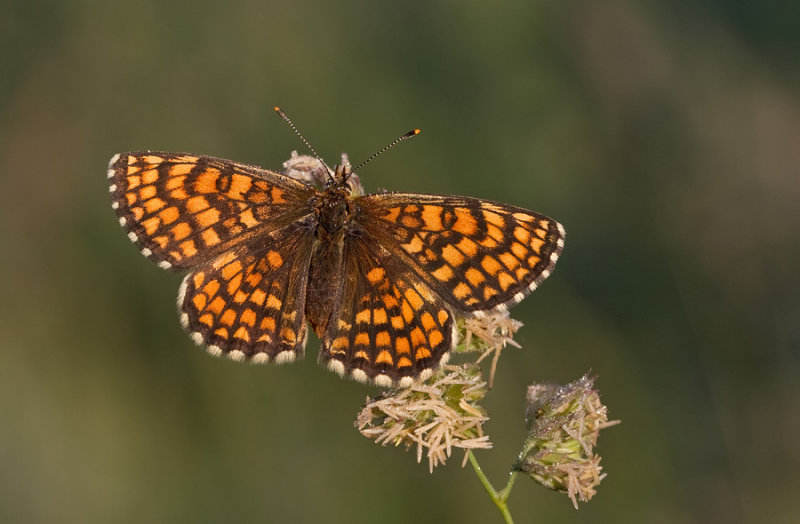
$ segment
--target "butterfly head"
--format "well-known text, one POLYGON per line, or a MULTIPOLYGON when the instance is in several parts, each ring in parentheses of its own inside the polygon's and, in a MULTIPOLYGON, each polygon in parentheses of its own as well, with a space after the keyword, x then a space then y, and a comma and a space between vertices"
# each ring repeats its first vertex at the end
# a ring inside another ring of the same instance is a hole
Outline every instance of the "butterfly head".
POLYGON ((346 161, 341 164, 335 165, 334 168, 334 175, 331 181, 337 185, 344 185, 352 173, 352 168, 349 162, 346 161))
POLYGON ((359 177, 353 170, 346 154, 343 154, 341 163, 334 166, 333 173, 325 184, 325 189, 329 189, 333 188, 345 191, 348 195, 359 196, 364 193, 359 177))
MULTIPOLYGON (((325 191, 333 189, 344 190, 350 195, 359 196, 364 194, 363 188, 358 177, 352 168, 346 154, 342 154, 342 162, 332 169, 328 166, 300 132, 285 113, 276 105, 274 110, 291 128, 309 149, 317 161, 324 167, 327 178, 322 184, 325 191)), ((356 171, 395 145, 420 133, 420 129, 415 128, 394 140, 361 162, 355 169, 356 171)), ((297 156, 293 152, 293 159, 297 156)), ((286 162, 283 167, 287 167, 286 162)))

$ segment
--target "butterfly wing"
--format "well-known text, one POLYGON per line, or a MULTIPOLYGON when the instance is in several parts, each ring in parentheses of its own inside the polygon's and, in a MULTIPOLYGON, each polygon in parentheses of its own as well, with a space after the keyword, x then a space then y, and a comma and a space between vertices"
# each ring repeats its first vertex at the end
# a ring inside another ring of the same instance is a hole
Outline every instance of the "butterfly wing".
POLYGON ((304 350, 307 330, 304 312, 309 265, 313 242, 311 231, 303 222, 297 222, 283 228, 267 232, 254 241, 239 246, 219 256, 186 276, 179 291, 178 304, 182 324, 196 343, 206 346, 211 354, 224 355, 235 360, 250 359, 255 362, 275 361, 279 363, 291 361, 304 350))
POLYGON ((342 281, 322 343, 320 358, 331 369, 341 374, 349 373, 360 381, 370 380, 383 387, 395 384, 408 385, 414 377, 423 376, 442 361, 454 343, 454 318, 449 308, 418 275, 411 271, 387 250, 368 236, 346 237, 343 248, 342 281))
POLYGON ((283 227, 310 213, 307 202, 316 192, 313 188, 291 178, 260 168, 212 157, 175 153, 151 152, 131 152, 114 155, 108 169, 112 205, 129 237, 146 256, 165 268, 190 268, 206 262, 227 251, 233 246, 266 231, 283 227))
POLYGON ((312 247, 311 235, 304 218, 313 212, 307 203, 317 192, 311 187, 285 176, 256 167, 211 157, 177 153, 131 152, 114 155, 108 170, 112 205, 129 237, 146 256, 165 268, 192 269, 182 283, 178 299, 181 322, 196 343, 207 346, 212 354, 224 354, 235 359, 249 358, 257 362, 291 360, 302 351, 306 340, 304 308, 309 260, 312 247))
POLYGON ((550 275, 564 245, 564 229, 559 223, 541 214, 517 207, 473 198, 395 193, 367 195, 358 201, 362 226, 368 235, 376 239, 401 260, 438 295, 447 303, 457 310, 478 315, 492 310, 503 309, 520 301, 550 275))

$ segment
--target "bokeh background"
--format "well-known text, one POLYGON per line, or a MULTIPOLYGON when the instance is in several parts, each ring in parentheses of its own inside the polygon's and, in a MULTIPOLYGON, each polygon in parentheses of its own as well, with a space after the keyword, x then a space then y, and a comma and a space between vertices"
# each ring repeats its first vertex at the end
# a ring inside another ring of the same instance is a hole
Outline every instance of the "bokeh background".
POLYGON ((512 312, 525 326, 517 336, 524 349, 505 351, 487 405, 495 449, 478 455, 491 479, 500 486, 523 438, 524 386, 534 381, 568 382, 590 369, 618 427, 604 431, 598 446, 607 475, 594 500, 576 512, 567 498, 520 478, 509 501, 517 522, 798 522, 800 289, 800 4, 795 2, 691 1, 433 2, 227 2, 223 3, 3 0, 0 11, 0 522, 501 522, 471 470, 459 468, 460 455, 431 475, 412 453, 377 446, 352 428, 355 415, 372 388, 340 379, 315 364, 317 341, 311 339, 306 360, 286 367, 249 366, 211 358, 191 343, 178 326, 174 303, 180 277, 158 269, 129 244, 109 206, 105 165, 116 151, 155 149, 204 153, 275 168, 302 144, 271 110, 279 103, 329 162, 346 150, 355 162, 414 126, 423 134, 383 156, 359 173, 367 188, 478 196, 532 208, 562 221, 568 232, 566 248, 553 277, 512 312))

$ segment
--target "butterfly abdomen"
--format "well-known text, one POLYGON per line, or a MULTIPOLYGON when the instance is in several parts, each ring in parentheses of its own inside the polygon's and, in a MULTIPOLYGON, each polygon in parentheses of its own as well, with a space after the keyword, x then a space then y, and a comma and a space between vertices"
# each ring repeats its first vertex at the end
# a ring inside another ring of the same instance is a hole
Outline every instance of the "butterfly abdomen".
POLYGON ((319 194, 312 203, 316 223, 314 244, 309 273, 305 308, 308 321, 318 335, 322 336, 326 329, 338 295, 343 285, 342 276, 342 256, 344 239, 353 209, 349 201, 347 191, 333 187, 319 194))
POLYGON ((341 275, 342 247, 342 242, 332 243, 317 239, 311 261, 306 296, 306 305, 305 310, 307 319, 318 336, 322 336, 327 326, 337 296, 343 284, 341 275))

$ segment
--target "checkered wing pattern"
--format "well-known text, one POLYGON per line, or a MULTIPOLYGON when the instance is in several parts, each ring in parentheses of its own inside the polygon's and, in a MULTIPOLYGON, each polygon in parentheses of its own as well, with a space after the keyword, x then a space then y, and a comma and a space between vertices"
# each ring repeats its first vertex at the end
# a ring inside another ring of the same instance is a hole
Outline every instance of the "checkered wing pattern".
POLYGON ((288 362, 303 352, 307 336, 306 318, 322 338, 321 358, 332 370, 381 385, 407 385, 445 361, 456 340, 454 313, 481 315, 519 302, 551 273, 564 245, 563 227, 546 216, 517 207, 470 198, 396 193, 354 196, 342 179, 320 191, 295 179, 257 167, 211 157, 177 153, 133 152, 114 156, 108 170, 112 203, 120 222, 142 253, 162 267, 189 270, 180 288, 178 304, 182 324, 196 342, 207 347, 211 353, 239 360, 288 362))
POLYGON ((240 246, 225 253, 186 276, 180 290, 178 304, 182 323, 196 343, 206 346, 211 354, 227 356, 235 360, 249 359, 255 362, 290 362, 304 350, 306 339, 306 324, 304 312, 309 264, 313 239, 309 230, 298 223, 266 233, 256 241, 240 246))
POLYGON ((361 236, 345 240, 343 255, 343 287, 336 302, 323 340, 321 358, 332 369, 342 374, 348 372, 358 380, 370 380, 379 385, 409 385, 414 377, 425 378, 437 364, 444 361, 454 342, 454 318, 448 307, 425 282, 396 259, 391 253, 369 238, 361 236))
POLYGON ((316 193, 312 188, 288 177, 260 168, 211 157, 176 153, 130 152, 117 155, 111 160, 108 172, 113 206, 129 237, 146 256, 165 268, 174 267, 180 269, 194 267, 267 230, 283 227, 309 213, 308 200, 316 193))
POLYGON ((390 193, 365 196, 359 200, 359 208, 366 218, 362 220, 364 229, 407 264, 431 289, 456 310, 475 314, 505 308, 518 302, 539 285, 551 272, 564 246, 564 229, 560 224, 543 215, 513 206, 471 198, 412 194, 390 193))

